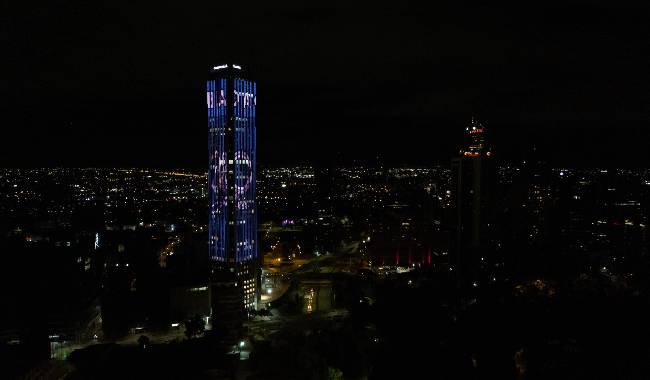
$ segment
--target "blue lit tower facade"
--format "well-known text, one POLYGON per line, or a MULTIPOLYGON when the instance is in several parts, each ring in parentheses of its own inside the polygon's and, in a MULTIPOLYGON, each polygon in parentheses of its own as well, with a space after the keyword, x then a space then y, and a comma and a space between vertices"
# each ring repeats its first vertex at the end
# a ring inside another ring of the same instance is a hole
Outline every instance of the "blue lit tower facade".
POLYGON ((257 230, 256 195, 256 83, 247 78, 239 65, 222 65, 214 67, 207 82, 207 99, 209 142, 209 171, 208 178, 209 220, 208 231, 210 260, 212 264, 211 273, 211 293, 213 320, 242 318, 246 310, 256 309, 259 302, 259 288, 260 278, 257 230))

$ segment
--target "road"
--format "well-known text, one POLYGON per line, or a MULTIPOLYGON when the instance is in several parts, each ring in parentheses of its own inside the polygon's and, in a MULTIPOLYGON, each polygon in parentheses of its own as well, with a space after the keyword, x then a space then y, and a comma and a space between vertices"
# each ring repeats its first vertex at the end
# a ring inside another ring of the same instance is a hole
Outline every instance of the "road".
POLYGON ((329 322, 345 318, 348 314, 347 310, 340 309, 322 313, 303 314, 292 316, 279 316, 271 317, 267 320, 257 320, 249 321, 244 324, 248 329, 251 334, 263 335, 267 335, 280 330, 285 327, 291 326, 293 328, 303 328, 310 327, 316 324, 329 322))

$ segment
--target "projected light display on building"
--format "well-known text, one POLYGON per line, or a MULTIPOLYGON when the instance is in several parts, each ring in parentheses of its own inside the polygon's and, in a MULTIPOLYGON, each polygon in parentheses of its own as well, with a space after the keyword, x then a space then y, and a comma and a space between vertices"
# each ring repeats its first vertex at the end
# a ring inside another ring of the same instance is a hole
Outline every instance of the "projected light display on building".
POLYGON ((256 301, 255 292, 256 284, 258 253, 256 238, 257 229, 256 196, 256 83, 244 77, 244 71, 238 65, 220 65, 213 68, 211 78, 207 82, 207 101, 209 136, 209 173, 208 177, 209 221, 209 255, 213 263, 220 263, 237 273, 242 280, 241 286, 245 288, 245 307, 250 308, 255 307, 256 301))

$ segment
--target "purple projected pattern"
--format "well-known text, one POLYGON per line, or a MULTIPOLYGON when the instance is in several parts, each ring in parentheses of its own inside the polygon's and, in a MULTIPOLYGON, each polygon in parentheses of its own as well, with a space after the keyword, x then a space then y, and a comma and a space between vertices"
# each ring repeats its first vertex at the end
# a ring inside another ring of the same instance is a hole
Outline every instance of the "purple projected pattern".
POLYGON ((257 246, 255 240, 257 229, 257 219, 255 208, 256 116, 256 83, 241 78, 223 69, 222 77, 207 82, 207 105, 208 111, 210 166, 209 173, 209 200, 210 204, 209 227, 210 255, 212 260, 224 262, 243 262, 257 257, 257 246))

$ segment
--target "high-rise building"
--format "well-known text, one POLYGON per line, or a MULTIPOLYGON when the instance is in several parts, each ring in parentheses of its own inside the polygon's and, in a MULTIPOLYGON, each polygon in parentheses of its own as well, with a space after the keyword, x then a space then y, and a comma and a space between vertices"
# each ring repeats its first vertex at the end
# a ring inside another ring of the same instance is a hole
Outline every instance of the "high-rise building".
POLYGON ((211 267, 211 301, 213 325, 222 324, 225 329, 232 329, 242 321, 247 311, 256 309, 259 303, 260 271, 258 248, 256 202, 256 83, 247 78, 245 71, 238 65, 229 64, 214 67, 207 82, 207 99, 209 138, 209 173, 208 177, 209 221, 208 232, 211 267))
POLYGON ((488 256, 490 236, 491 200, 493 196, 496 175, 491 150, 487 147, 485 139, 486 129, 482 124, 472 119, 470 126, 466 127, 465 134, 466 142, 460 151, 458 157, 452 159, 452 195, 455 212, 454 219, 456 231, 453 264, 454 269, 462 285, 469 285, 478 286, 479 281, 486 273, 485 269, 491 264, 488 256))

